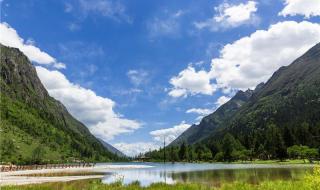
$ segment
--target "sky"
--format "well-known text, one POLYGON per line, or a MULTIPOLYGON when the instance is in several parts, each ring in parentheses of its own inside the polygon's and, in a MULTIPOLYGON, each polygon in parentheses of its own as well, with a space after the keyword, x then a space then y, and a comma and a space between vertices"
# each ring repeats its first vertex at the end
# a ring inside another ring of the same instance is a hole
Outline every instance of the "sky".
POLYGON ((239 90, 254 89, 256 85, 267 80, 279 67, 288 65, 311 47, 320 41, 320 0, 262 0, 258 1, 236 0, 163 0, 159 1, 141 0, 1 0, 0 43, 12 47, 19 48, 35 66, 38 76, 51 96, 62 102, 73 116, 85 124, 93 134, 111 144, 128 155, 132 156, 162 146, 164 136, 168 144, 192 125, 200 122, 201 118, 211 113, 227 101, 239 90))

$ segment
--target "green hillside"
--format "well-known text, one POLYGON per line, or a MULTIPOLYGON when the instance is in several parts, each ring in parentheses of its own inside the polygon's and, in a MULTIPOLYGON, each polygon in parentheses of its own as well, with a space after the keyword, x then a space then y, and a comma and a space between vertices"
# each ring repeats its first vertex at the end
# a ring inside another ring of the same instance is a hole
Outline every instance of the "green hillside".
MULTIPOLYGON (((244 92, 240 91, 228 102, 222 106, 217 111, 202 119, 199 125, 194 125, 187 130, 169 146, 168 157, 171 155, 179 154, 179 161, 196 157, 205 160, 233 160, 258 158, 263 159, 304 158, 317 159, 320 149, 320 44, 317 44, 302 56, 286 67, 282 67, 277 71, 273 75, 265 84, 261 84, 253 91, 244 92), (246 96, 239 98, 240 94, 246 94, 246 96)), ((158 159, 164 154, 160 151, 148 152, 148 156, 158 159)))
POLYGON ((281 149, 285 149, 293 145, 305 145, 316 148, 320 148, 320 45, 319 43, 295 61, 289 66, 280 68, 270 79, 265 85, 255 92, 247 103, 243 105, 239 111, 229 120, 224 124, 224 128, 219 132, 212 133, 204 142, 212 142, 228 133, 232 134, 242 145, 258 154, 266 154, 260 156, 273 157, 287 156, 281 154, 281 149), (259 149, 265 150, 265 153, 259 153, 259 149))
POLYGON ((1 90, 0 97, 1 123, 0 121, 1 133, 1 162, 8 163, 31 163, 54 162, 62 162, 79 160, 94 161, 107 161, 119 159, 118 157, 106 150, 103 146, 89 131, 85 126, 70 115, 67 110, 60 102, 49 96, 47 91, 41 83, 36 73, 35 69, 25 55, 17 49, 6 47, 0 44, 1 52, 1 59, 0 66, 1 76, 0 80, 1 90))
POLYGON ((239 110, 242 105, 247 102, 252 95, 253 91, 252 90, 248 90, 244 92, 242 91, 238 91, 237 94, 226 103, 220 107, 213 113, 207 116, 202 119, 199 125, 193 125, 187 130, 183 133, 175 140, 169 145, 171 146, 175 146, 180 145, 184 142, 188 143, 189 144, 194 144, 201 141, 202 140, 209 137, 212 132, 220 127, 239 110))

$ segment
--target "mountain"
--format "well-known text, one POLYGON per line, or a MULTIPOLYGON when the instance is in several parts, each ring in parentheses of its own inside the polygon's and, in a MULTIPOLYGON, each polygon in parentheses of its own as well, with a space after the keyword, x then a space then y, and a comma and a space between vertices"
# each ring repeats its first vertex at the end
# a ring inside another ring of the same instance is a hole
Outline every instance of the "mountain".
POLYGON ((206 144, 212 150, 212 145, 219 146, 226 135, 233 138, 247 149, 252 150, 254 154, 258 155, 260 150, 265 152, 268 157, 276 157, 284 155, 278 155, 279 151, 275 151, 273 147, 279 147, 286 152, 286 148, 293 145, 306 145, 312 147, 320 147, 320 43, 314 46, 303 55, 288 66, 282 67, 272 75, 272 76, 266 83, 259 84, 254 91, 250 91, 244 92, 240 91, 228 102, 222 106, 212 114, 202 119, 199 125, 195 125, 191 127, 175 140, 171 145, 178 145, 182 142, 193 144, 197 143, 206 144))
POLYGON ((98 138, 98 139, 107 150, 112 153, 120 157, 127 157, 126 155, 114 147, 103 140, 98 138))
MULTIPOLYGON (((241 107, 233 117, 224 123, 224 127, 222 135, 227 132, 233 134, 241 143, 247 147, 255 146, 259 146, 266 137, 269 125, 274 125, 280 134, 286 146, 294 144, 301 144, 316 147, 320 146, 320 140, 316 139, 320 132, 320 44, 317 44, 287 67, 282 67, 277 71, 273 75, 268 81, 257 89, 252 95, 248 102, 241 107)), ((212 133, 208 141, 218 137, 218 133, 212 133)))
POLYGON ((233 98, 232 98, 226 103, 220 107, 213 113, 207 116, 202 119, 199 125, 193 125, 189 128, 170 144, 170 146, 175 146, 179 145, 184 142, 188 144, 194 144, 208 137, 209 137, 212 132, 220 127, 231 117, 239 110, 239 108, 249 100, 253 93, 253 91, 252 90, 248 90, 244 92, 240 90, 236 94, 233 98))
POLYGON ((22 163, 57 162, 61 162, 78 160, 95 161, 107 161, 119 159, 116 155, 107 150, 89 131, 87 127, 73 117, 61 103, 50 96, 42 84, 38 77, 35 69, 26 56, 16 48, 10 48, 0 44, 1 56, 0 68, 1 74, 0 82, 1 86, 0 97, 0 111, 1 120, 0 124, 1 134, 1 162, 22 163))

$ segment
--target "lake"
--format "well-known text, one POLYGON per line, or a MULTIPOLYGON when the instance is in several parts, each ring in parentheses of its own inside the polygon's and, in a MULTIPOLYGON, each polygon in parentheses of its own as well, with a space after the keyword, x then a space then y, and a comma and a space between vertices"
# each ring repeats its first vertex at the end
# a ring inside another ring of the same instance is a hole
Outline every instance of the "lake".
POLYGON ((135 169, 115 169, 106 171, 105 177, 102 180, 103 183, 112 183, 121 180, 125 184, 129 184, 136 181, 140 182, 141 186, 147 186, 153 183, 162 182, 170 184, 178 182, 184 183, 195 182, 205 184, 212 186, 219 186, 221 183, 239 181, 253 184, 257 184, 263 181, 282 180, 298 180, 302 178, 305 173, 312 170, 312 165, 289 165, 267 164, 225 164, 195 163, 168 163, 164 164, 158 163, 116 163, 112 165, 131 165, 152 166, 150 167, 135 169))

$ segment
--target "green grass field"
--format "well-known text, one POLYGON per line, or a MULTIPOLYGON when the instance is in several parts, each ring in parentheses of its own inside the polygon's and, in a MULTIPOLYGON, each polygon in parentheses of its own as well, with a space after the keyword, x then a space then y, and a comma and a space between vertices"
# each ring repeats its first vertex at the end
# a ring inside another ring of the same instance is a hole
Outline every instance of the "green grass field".
POLYGON ((302 180, 298 181, 280 181, 264 182, 258 185, 254 185, 250 184, 237 182, 230 184, 222 184, 221 187, 211 187, 199 184, 179 184, 169 185, 161 183, 154 184, 148 187, 141 187, 138 182, 128 185, 124 185, 120 182, 108 185, 103 184, 98 180, 86 180, 69 182, 51 183, 33 185, 15 186, 6 186, 1 188, 1 190, 141 190, 139 189, 146 190, 320 190, 320 167, 316 167, 312 173, 308 173, 302 180))

